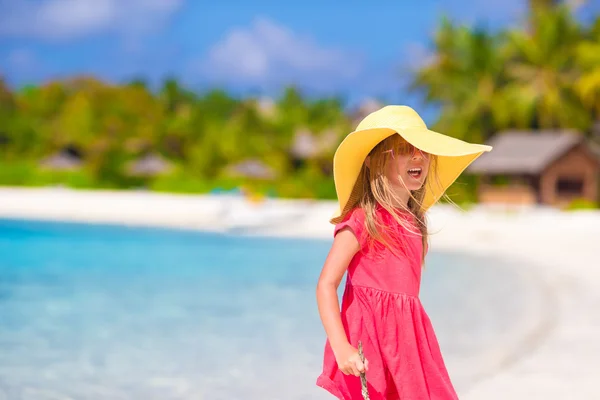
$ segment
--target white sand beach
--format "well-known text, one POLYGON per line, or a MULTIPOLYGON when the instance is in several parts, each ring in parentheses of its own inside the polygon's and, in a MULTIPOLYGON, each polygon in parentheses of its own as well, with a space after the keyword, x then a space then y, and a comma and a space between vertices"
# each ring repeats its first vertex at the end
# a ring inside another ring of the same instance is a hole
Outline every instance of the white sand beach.
MULTIPOLYGON (((532 302, 523 305, 533 317, 527 321, 518 321, 520 336, 508 338, 478 360, 479 377, 477 383, 459 392, 460 399, 600 399, 600 388, 596 384, 600 370, 600 212, 579 211, 567 213, 545 208, 526 208, 507 210, 501 208, 477 207, 468 211, 460 211, 450 206, 440 205, 432 209, 429 216, 432 249, 475 254, 491 259, 505 258, 526 276, 540 296, 532 296, 532 302)), ((141 226, 154 226, 297 237, 331 238, 332 227, 327 221, 335 206, 333 202, 268 199, 260 203, 250 203, 239 197, 226 195, 196 196, 157 194, 142 192, 78 191, 56 188, 27 189, 23 188, 0 188, 0 218, 8 218, 113 223, 141 226)))

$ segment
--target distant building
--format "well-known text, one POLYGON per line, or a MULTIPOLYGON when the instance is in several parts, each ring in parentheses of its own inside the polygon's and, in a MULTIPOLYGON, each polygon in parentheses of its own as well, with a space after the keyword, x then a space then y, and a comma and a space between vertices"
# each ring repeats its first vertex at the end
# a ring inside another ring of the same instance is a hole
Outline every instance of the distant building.
POLYGON ((491 152, 485 153, 472 163, 466 172, 482 176, 482 181, 479 190, 479 199, 483 203, 539 204, 561 207, 576 199, 583 199, 595 202, 599 199, 600 160, 592 150, 591 143, 575 131, 542 131, 536 132, 510 131, 498 133, 489 143, 494 148, 491 152))
POLYGON ((274 100, 269 97, 261 97, 256 100, 256 107, 260 115, 267 118, 272 118, 276 116, 277 112, 277 106, 274 100))
POLYGON ((384 104, 375 99, 371 98, 367 98, 361 102, 358 106, 356 110, 351 113, 350 117, 353 127, 356 127, 365 117, 374 112, 382 108, 384 104))
POLYGON ((58 152, 47 157, 41 160, 39 164, 39 167, 46 170, 61 171, 71 171, 80 169, 83 164, 82 155, 80 151, 73 146, 67 146, 58 152))
POLYGON ((297 130, 295 132, 290 151, 293 157, 299 159, 306 159, 310 158, 314 156, 318 153, 319 149, 317 139, 313 133, 307 129, 303 128, 297 130))
POLYGON ((172 163, 167 160, 158 154, 150 153, 129 163, 126 168, 127 172, 130 176, 147 177, 153 177, 171 172, 173 167, 172 163))
POLYGON ((260 180, 274 180, 277 176, 276 172, 270 167, 261 161, 256 159, 248 159, 235 164, 230 165, 226 168, 226 172, 229 176, 260 180))

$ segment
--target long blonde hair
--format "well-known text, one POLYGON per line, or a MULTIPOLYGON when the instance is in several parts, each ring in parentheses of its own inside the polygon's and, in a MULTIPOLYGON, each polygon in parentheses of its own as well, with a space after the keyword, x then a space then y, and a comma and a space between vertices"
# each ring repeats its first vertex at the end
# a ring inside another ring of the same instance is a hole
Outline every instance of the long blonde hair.
POLYGON ((435 178, 437 160, 435 156, 430 155, 429 173, 420 189, 411 192, 406 207, 403 203, 384 172, 392 157, 390 150, 395 154, 404 154, 411 147, 399 134, 394 134, 379 143, 368 155, 369 164, 364 163, 360 173, 363 183, 363 191, 358 204, 365 214, 365 227, 371 240, 379 242, 394 250, 389 244, 390 238, 381 222, 377 216, 376 210, 379 205, 389 212, 393 218, 410 232, 421 236, 423 246, 422 261, 424 261, 428 246, 428 231, 425 212, 422 206, 428 181, 435 178), (414 225, 409 223, 401 215, 398 208, 411 214, 414 218, 414 225))

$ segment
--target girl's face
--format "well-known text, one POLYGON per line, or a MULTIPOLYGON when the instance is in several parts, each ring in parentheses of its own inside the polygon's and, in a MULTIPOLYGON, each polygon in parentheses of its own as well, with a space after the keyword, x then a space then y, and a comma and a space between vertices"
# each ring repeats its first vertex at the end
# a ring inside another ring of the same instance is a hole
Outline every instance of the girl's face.
POLYGON ((428 173, 431 159, 430 155, 419 150, 406 142, 399 150, 395 149, 391 150, 386 150, 385 153, 390 153, 391 158, 387 164, 385 174, 392 184, 396 185, 400 188, 405 188, 411 191, 419 190, 424 183, 428 173))

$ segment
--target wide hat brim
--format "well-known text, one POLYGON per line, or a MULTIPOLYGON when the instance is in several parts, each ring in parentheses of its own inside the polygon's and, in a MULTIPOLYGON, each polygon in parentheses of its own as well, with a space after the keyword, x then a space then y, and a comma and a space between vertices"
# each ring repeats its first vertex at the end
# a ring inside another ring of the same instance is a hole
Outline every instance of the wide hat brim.
POLYGON ((466 168, 481 155, 492 150, 491 146, 469 143, 428 129, 416 112, 409 107, 403 106, 387 106, 366 117, 358 126, 356 130, 346 136, 335 152, 333 164, 333 172, 338 202, 338 209, 329 221, 334 224, 340 222, 343 217, 358 201, 357 196, 361 193, 356 187, 359 174, 365 159, 372 149, 381 141, 394 134, 398 134, 413 146, 425 152, 436 156, 437 161, 436 178, 427 180, 424 198, 422 206, 425 211, 438 201, 466 168))

